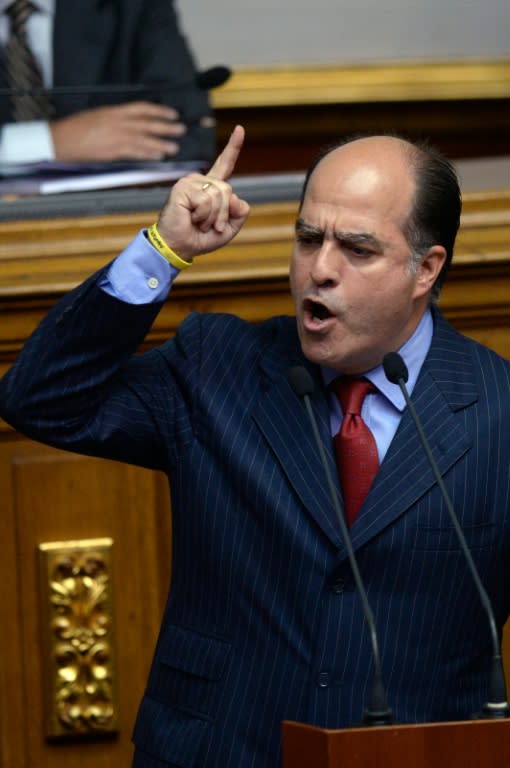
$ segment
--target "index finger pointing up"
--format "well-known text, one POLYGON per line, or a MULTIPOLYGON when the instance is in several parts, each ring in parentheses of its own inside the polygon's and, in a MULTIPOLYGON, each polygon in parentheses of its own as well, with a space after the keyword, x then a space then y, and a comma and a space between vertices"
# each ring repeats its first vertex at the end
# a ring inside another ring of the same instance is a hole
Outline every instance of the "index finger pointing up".
POLYGON ((225 147, 216 160, 206 176, 226 181, 232 174, 244 142, 245 134, 244 127, 240 125, 236 125, 230 136, 228 141, 225 147))

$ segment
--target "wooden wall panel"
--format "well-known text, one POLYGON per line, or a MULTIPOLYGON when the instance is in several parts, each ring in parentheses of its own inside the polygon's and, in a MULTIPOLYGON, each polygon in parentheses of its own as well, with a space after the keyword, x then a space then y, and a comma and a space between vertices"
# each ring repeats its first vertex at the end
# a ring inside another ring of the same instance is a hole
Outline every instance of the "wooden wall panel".
POLYGON ((14 489, 11 463, 8 456, 12 448, 5 452, 0 444, 0 581, 2 585, 2 596, 0 600, 0 765, 6 768, 28 768, 28 754, 24 734, 26 728, 25 703, 23 687, 24 671, 22 623, 19 576, 18 571, 24 568, 18 557, 17 546, 17 527, 15 509, 13 502, 14 489))
POLYGON ((2 669, 10 684, 0 690, 1 712, 6 715, 9 728, 0 750, 5 768, 107 768, 129 765, 132 750, 130 740, 135 714, 145 685, 166 591, 169 564, 161 565, 162 549, 168 561, 170 549, 170 511, 167 497, 159 484, 160 477, 148 471, 111 462, 78 456, 37 445, 26 439, 0 445, 0 465, 5 481, 0 517, 13 523, 6 541, 15 543, 15 567, 12 558, 0 562, 0 579, 9 586, 10 621, 2 626, 12 628, 2 640, 2 669), (119 731, 112 736, 47 743, 43 737, 44 675, 41 667, 42 655, 41 597, 46 586, 39 578, 37 550, 40 543, 94 538, 104 536, 113 537, 113 573, 116 667, 119 696, 119 731), (5 669, 6 651, 10 662, 5 669))
POLYGON ((304 170, 322 147, 352 133, 398 131, 413 139, 429 139, 451 158, 482 157, 509 153, 508 139, 510 124, 510 60, 465 60, 381 62, 367 65, 270 68, 236 71, 226 84, 211 93, 218 120, 218 140, 221 147, 236 123, 243 123, 247 132, 247 140, 237 167, 238 173, 269 173, 304 170))

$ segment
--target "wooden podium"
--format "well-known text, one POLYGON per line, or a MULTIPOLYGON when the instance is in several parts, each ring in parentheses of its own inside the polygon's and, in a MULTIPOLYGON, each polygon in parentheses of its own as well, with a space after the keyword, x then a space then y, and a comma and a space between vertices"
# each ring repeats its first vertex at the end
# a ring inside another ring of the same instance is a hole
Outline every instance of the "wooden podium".
POLYGON ((479 720, 456 722, 351 728, 339 730, 327 729, 291 722, 283 722, 283 768, 510 768, 510 719, 496 720, 479 720))

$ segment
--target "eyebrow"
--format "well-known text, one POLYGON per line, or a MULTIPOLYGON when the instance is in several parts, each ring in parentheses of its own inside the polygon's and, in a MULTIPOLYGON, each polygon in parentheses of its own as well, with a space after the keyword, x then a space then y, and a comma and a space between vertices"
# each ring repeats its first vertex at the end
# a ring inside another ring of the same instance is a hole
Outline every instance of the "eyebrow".
MULTIPOLYGON (((352 232, 340 230, 334 232, 334 237, 340 244, 359 245, 366 245, 378 249, 382 249, 383 243, 377 237, 370 233, 366 232, 352 232)), ((314 238, 322 240, 325 234, 323 230, 308 223, 301 218, 297 218, 295 225, 295 230, 296 234, 304 234, 314 238)))

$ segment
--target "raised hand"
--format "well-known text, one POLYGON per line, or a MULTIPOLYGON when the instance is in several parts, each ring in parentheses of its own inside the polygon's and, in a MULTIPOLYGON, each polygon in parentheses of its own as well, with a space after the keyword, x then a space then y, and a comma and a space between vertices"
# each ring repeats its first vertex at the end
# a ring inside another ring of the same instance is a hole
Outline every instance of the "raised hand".
POLYGON ((190 260, 196 255, 214 250, 226 244, 238 233, 249 214, 249 204, 235 194, 227 181, 232 174, 244 142, 244 128, 238 124, 234 129, 226 146, 206 175, 192 173, 179 180, 173 187, 159 217, 158 228, 161 235, 174 251, 183 259, 190 260))

